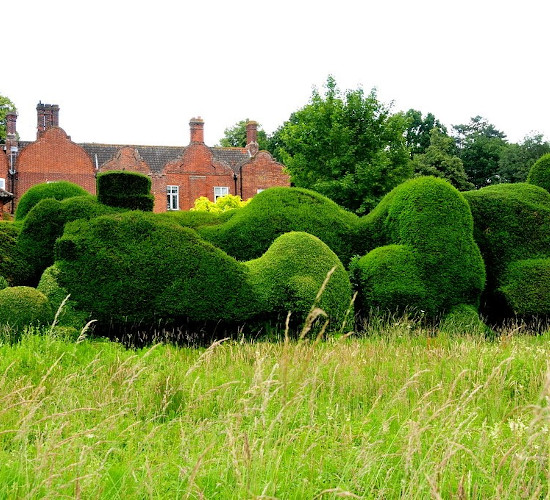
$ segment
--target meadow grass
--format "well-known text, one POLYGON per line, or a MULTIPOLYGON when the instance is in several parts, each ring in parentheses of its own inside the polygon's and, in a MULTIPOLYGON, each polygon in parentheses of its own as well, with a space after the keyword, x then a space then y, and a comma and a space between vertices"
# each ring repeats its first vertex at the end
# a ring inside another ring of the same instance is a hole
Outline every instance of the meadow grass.
POLYGON ((205 348, 159 344, 135 350, 105 340, 80 338, 78 342, 56 338, 52 330, 26 332, 16 341, 0 343, 0 498, 279 498, 284 499, 367 498, 546 498, 550 493, 548 470, 550 455, 550 334, 531 335, 509 330, 491 340, 465 335, 457 336, 436 335, 405 319, 372 326, 362 336, 344 335, 316 341, 282 339, 278 342, 224 340, 205 348))

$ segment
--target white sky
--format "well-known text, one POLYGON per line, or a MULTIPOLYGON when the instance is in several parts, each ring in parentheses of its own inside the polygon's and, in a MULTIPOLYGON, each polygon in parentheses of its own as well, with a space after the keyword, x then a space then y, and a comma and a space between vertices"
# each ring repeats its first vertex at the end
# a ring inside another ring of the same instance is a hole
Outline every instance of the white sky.
POLYGON ((376 86, 380 101, 392 103, 395 111, 413 108, 432 113, 448 126, 468 122, 471 117, 481 114, 516 143, 533 130, 550 137, 550 72, 550 0, 463 0, 459 2, 446 0, 275 0, 194 0, 107 0, 18 0, 12 3, 13 14, 2 18, 3 61, 1 67, 0 94, 9 97, 19 109, 18 128, 22 140, 35 140, 37 102, 60 104, 60 125, 75 142, 99 142, 121 144, 188 145, 190 117, 201 116, 205 121, 205 143, 213 146, 223 135, 224 129, 247 117, 259 121, 267 132, 272 132, 296 110, 307 103, 313 86, 321 87, 331 73, 342 90, 362 86, 366 92, 376 86))

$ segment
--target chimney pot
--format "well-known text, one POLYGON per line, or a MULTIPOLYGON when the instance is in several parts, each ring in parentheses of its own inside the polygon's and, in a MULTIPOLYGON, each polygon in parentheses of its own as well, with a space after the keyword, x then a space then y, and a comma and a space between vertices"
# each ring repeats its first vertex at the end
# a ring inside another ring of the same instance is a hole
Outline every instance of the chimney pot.
POLYGON ((200 117, 190 119, 190 135, 191 143, 204 143, 204 120, 200 117))

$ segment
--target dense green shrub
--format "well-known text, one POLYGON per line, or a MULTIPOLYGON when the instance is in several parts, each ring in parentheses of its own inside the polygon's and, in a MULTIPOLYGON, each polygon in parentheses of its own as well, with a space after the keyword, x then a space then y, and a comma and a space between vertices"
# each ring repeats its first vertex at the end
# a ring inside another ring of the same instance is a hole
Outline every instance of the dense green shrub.
POLYGON ((59 284, 58 278, 60 271, 57 266, 53 265, 45 270, 38 284, 37 289, 45 295, 48 299, 52 308, 52 312, 57 315, 57 324, 63 326, 74 327, 80 329, 84 326, 89 318, 87 313, 76 310, 74 301, 70 300, 70 296, 66 289, 59 284))
POLYGON ((541 279, 532 279, 530 283, 525 282, 528 275, 533 277, 531 259, 545 259, 550 257, 550 193, 541 187, 523 183, 503 184, 486 187, 482 189, 463 193, 470 205, 474 220, 474 237, 482 253, 487 273, 487 285, 483 296, 484 312, 490 315, 502 316, 502 314, 546 314, 550 307, 550 296, 545 291, 544 277, 546 273, 543 261, 535 261, 541 275, 541 279), (525 272, 525 277, 521 278, 521 272, 525 272), (539 285, 541 289, 537 292, 539 285))
POLYGON ((351 295, 351 286, 347 272, 335 253, 324 243, 319 238, 303 232, 289 232, 278 237, 262 257, 245 263, 250 271, 249 280, 258 299, 258 308, 257 313, 266 318, 280 317, 290 311, 302 321, 314 305, 316 296, 331 269, 335 268, 317 304, 331 319, 340 320, 350 305, 351 295))
POLYGON ((0 275, 0 290, 8 287, 9 285, 8 281, 4 277, 0 275))
POLYGON ((445 316, 440 323, 439 328, 440 333, 455 335, 467 335, 482 336, 491 335, 491 331, 480 317, 477 308, 471 305, 462 304, 453 307, 445 316))
POLYGON ((33 288, 29 287, 18 287, 11 287, 0 290, 0 324, 6 324, 17 328, 21 328, 28 325, 45 324, 51 321, 52 317, 52 311, 48 299, 44 294, 33 288))
POLYGON ((0 221, 0 275, 7 279, 8 283, 12 285, 16 284, 20 281, 20 277, 26 274, 26 263, 24 258, 17 249, 17 239, 21 230, 21 224, 4 221, 0 221))
POLYGON ((80 310, 86 311, 103 324, 132 324, 153 325, 155 321, 188 318, 192 320, 232 320, 245 318, 250 310, 255 310, 253 293, 247 281, 247 267, 201 239, 195 231, 164 220, 160 221, 155 215, 141 212, 127 212, 117 215, 98 217, 89 221, 79 220, 67 224, 63 236, 56 242, 56 265, 60 268, 59 282, 71 295, 80 310))
POLYGON ((15 216, 15 220, 22 220, 34 206, 42 200, 50 198, 60 201, 75 196, 81 196, 89 194, 85 189, 78 185, 67 181, 57 181, 55 182, 38 184, 32 187, 22 195, 17 205, 15 216))
POLYGON ((223 216, 212 212, 200 211, 189 211, 179 210, 177 211, 170 211, 157 214, 157 218, 160 220, 166 220, 172 222, 174 222, 183 227, 196 228, 204 226, 216 225, 226 221, 225 216, 234 212, 234 211, 223 212, 223 216))
POLYGON ((360 302, 363 310, 367 311, 374 307, 401 309, 408 306, 416 308, 433 317, 459 304, 479 305, 479 298, 485 282, 484 267, 480 252, 473 238, 473 220, 468 204, 462 195, 446 181, 432 177, 420 177, 405 182, 390 192, 371 213, 361 219, 358 235, 366 255, 354 262, 353 270, 354 280, 360 291, 360 302))
POLYGON ((550 153, 548 153, 539 158, 530 169, 527 179, 527 183, 542 187, 543 188, 548 191, 550 191, 550 153))
POLYGON ((244 207, 240 209, 226 222, 219 225, 200 228, 198 230, 203 237, 239 260, 244 261, 260 257, 279 235, 292 231, 302 231, 317 236, 335 252, 346 266, 354 252, 353 239, 355 227, 359 220, 357 216, 343 209, 327 198, 313 191, 297 188, 276 187, 268 189, 258 194, 244 207))
POLYGON ((66 222, 81 218, 88 219, 100 215, 117 211, 118 210, 98 203, 92 195, 75 197, 60 201, 52 199, 42 200, 32 209, 24 220, 20 235, 17 240, 17 251, 25 258, 26 268, 19 281, 20 284, 36 285, 43 271, 49 266, 53 264, 53 250, 55 241, 62 233, 66 222))
POLYGON ((109 171, 97 175, 97 198, 99 202, 109 206, 124 208, 130 210, 152 211, 154 204, 154 197, 151 193, 151 179, 147 176, 136 172, 118 171, 109 171))

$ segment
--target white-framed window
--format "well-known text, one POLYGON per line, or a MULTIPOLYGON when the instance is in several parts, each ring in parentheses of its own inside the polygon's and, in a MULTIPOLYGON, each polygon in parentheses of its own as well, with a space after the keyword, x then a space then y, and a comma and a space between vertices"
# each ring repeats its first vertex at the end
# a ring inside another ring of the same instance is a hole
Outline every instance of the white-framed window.
POLYGON ((167 185, 167 210, 179 210, 179 186, 175 185, 167 185))
POLYGON ((216 202, 218 198, 225 196, 229 194, 229 187, 222 187, 216 186, 218 187, 214 187, 214 202, 216 202))
POLYGON ((5 184, 5 178, 0 178, 0 189, 6 189, 5 184))

